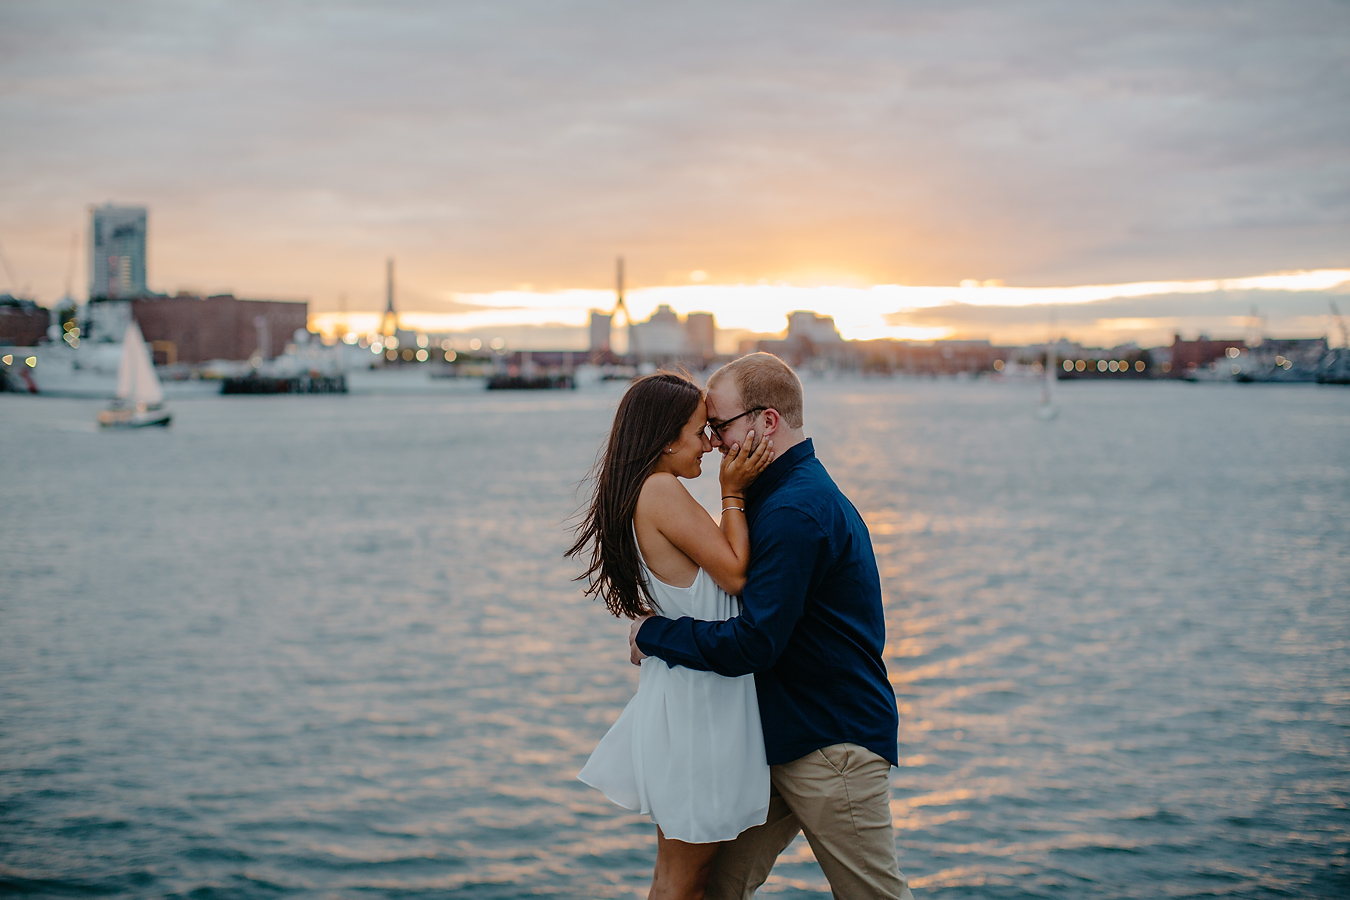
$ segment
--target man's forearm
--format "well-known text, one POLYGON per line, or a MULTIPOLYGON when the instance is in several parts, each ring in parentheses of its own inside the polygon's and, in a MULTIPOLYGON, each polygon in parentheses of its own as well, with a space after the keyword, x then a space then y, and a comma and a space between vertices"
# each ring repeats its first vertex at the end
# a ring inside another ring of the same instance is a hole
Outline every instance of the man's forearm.
POLYGON ((693 669, 707 671, 713 669, 697 650, 696 644, 693 648, 694 652, 689 652, 689 645, 683 641, 672 641, 679 622, 692 620, 674 620, 660 616, 652 616, 645 621, 636 635, 635 642, 643 654, 661 659, 671 665, 678 665, 693 669))
POLYGON ((645 655, 657 657, 670 664, 703 671, 711 671, 730 678, 770 669, 774 661, 773 655, 750 655, 743 652, 735 633, 746 625, 739 617, 717 622, 702 621, 686 617, 674 620, 657 616, 645 620, 634 641, 645 655))
POLYGON ((804 610, 806 593, 821 544, 820 532, 813 522, 792 511, 785 521, 781 515, 779 529, 759 536, 758 558, 752 560, 747 584, 740 601, 741 614, 722 621, 704 621, 686 617, 676 619, 653 617, 644 622, 633 639, 641 652, 661 659, 670 664, 736 677, 770 670, 785 648, 804 610))

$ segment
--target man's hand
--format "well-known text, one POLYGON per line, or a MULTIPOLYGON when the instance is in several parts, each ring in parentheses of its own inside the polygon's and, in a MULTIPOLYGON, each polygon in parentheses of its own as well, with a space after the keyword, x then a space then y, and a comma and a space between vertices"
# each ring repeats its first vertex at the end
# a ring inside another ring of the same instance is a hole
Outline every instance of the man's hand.
POLYGON ((630 655, 630 662, 635 666, 639 665, 646 656, 638 647, 636 643, 636 637, 641 627, 650 616, 644 616, 635 620, 630 629, 629 639, 630 655))

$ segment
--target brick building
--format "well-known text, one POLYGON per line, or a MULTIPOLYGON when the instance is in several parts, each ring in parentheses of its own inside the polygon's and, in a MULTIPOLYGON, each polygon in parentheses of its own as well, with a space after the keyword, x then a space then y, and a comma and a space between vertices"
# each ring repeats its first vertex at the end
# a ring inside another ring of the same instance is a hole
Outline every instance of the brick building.
POLYGON ((1241 351, 1247 348, 1244 340, 1212 340, 1203 335, 1194 341, 1183 341, 1179 335, 1174 335, 1174 342, 1170 348, 1170 362, 1169 373, 1171 377, 1182 378, 1198 369, 1207 368, 1214 362, 1226 356, 1229 349, 1234 348, 1241 351))
POLYGON ((153 351, 156 364, 197 363, 218 359, 247 360, 259 349, 263 332, 267 337, 266 357, 271 358, 280 355, 296 330, 307 330, 307 301, 242 300, 229 294, 204 297, 180 294, 173 297, 143 297, 131 301, 132 314, 153 351), (259 317, 267 324, 261 330, 255 321, 259 317))
POLYGON ((9 346, 31 347, 46 338, 51 319, 50 311, 29 300, 22 300, 7 294, 0 294, 0 345, 9 346))

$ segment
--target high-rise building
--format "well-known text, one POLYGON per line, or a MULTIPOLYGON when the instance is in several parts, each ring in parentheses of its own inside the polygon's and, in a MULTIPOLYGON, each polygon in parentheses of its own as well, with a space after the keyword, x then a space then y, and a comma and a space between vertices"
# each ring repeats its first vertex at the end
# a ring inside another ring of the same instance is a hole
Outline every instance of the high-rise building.
POLYGON ((704 312, 690 313, 687 318, 681 318, 669 305, 661 304, 647 321, 631 323, 630 332, 630 353, 642 360, 655 363, 681 361, 700 368, 715 356, 716 323, 712 314, 704 312))
POLYGON ((146 261, 146 239, 147 209, 143 207, 125 207, 107 204, 91 208, 89 247, 89 299, 129 299, 147 294, 146 261))
POLYGON ((637 353, 644 359, 678 357, 686 353, 686 339, 684 323, 669 305, 661 304, 646 322, 634 323, 630 329, 638 346, 637 353))
POLYGON ((694 359, 711 360, 716 354, 715 346, 716 328, 714 314, 705 312, 693 312, 688 314, 685 321, 686 337, 686 350, 694 359))
POLYGON ((590 314, 589 327, 589 348, 591 361, 596 361, 611 351, 611 336, 613 316, 593 309, 590 314))
POLYGON ((791 341, 803 341, 815 344, 832 344, 841 342, 842 338, 832 317, 821 315, 808 311, 797 311, 789 314, 786 340, 791 341))

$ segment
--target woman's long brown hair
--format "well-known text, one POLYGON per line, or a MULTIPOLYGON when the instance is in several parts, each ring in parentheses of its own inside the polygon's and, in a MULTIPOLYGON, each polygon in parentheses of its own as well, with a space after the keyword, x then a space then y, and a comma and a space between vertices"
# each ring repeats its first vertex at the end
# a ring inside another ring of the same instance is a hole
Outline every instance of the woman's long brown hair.
POLYGON ((593 469, 594 494, 581 522, 576 527, 577 540, 567 553, 571 558, 589 554, 589 568, 575 580, 587 580, 586 596, 599 596, 613 615, 634 618, 660 611, 643 576, 633 525, 634 515, 642 487, 668 445, 676 441, 702 398, 702 390, 683 374, 661 372, 635 380, 621 399, 605 450, 593 469))

